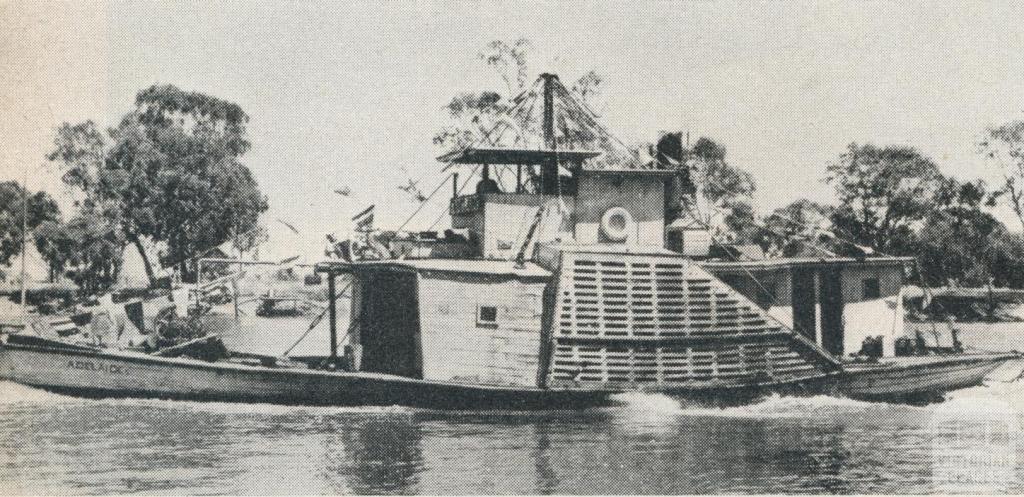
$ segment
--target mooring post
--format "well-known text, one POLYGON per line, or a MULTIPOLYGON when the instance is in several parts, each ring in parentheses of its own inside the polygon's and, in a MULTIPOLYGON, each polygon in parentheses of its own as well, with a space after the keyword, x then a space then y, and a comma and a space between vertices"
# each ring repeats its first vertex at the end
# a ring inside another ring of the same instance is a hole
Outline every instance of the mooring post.
POLYGON ((329 319, 330 341, 331 345, 329 363, 329 367, 336 367, 338 363, 337 348, 337 340, 336 299, 335 280, 336 274, 333 272, 328 272, 328 301, 329 319))

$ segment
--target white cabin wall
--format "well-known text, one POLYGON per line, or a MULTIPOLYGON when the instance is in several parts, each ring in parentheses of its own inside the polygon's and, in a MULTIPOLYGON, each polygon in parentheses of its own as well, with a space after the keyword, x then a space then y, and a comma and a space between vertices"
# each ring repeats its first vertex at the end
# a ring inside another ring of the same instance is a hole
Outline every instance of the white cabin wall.
POLYGON ((842 280, 844 307, 844 349, 848 354, 859 351, 865 338, 871 336, 883 336, 883 356, 894 356, 894 340, 903 335, 904 315, 902 303, 902 291, 903 277, 901 267, 862 267, 848 266, 843 269, 842 280), (865 299, 862 281, 867 278, 875 278, 879 279, 880 298, 865 299))
POLYGON ((628 175, 619 176, 604 174, 582 174, 579 179, 575 216, 575 238, 579 244, 595 244, 604 242, 600 233, 601 218, 607 210, 613 207, 624 207, 631 215, 635 224, 625 243, 635 245, 664 246, 664 180, 659 177, 648 177, 628 175))
POLYGON ((792 279, 788 271, 785 271, 774 274, 770 281, 774 284, 775 297, 773 305, 768 309, 767 313, 788 328, 793 330, 794 324, 792 306, 792 279))
POLYGON ((515 280, 497 280, 462 274, 457 275, 422 274, 420 289, 420 316, 424 379, 443 381, 459 381, 528 386, 536 386, 541 335, 543 282, 526 283, 515 280), (498 307, 497 326, 477 325, 477 305, 492 305, 498 307))
MULTIPOLYGON (((571 228, 565 225, 572 216, 574 203, 572 197, 563 197, 562 202, 564 209, 560 211, 557 197, 523 194, 489 194, 486 198, 483 219, 483 253, 485 258, 500 259, 510 259, 516 256, 525 241, 530 226, 533 222, 541 205, 545 208, 544 216, 534 235, 531 245, 555 240, 572 238, 571 228)), ((527 255, 531 253, 528 246, 527 255)))
MULTIPOLYGON (((898 266, 859 266, 850 264, 841 268, 841 280, 844 305, 843 310, 844 333, 843 342, 845 355, 859 352, 867 336, 883 336, 883 356, 894 356, 894 340, 904 334, 904 311, 902 303, 902 291, 903 279, 902 268, 898 266), (863 280, 868 278, 877 278, 879 282, 880 298, 867 300, 864 295, 863 280)), ((771 273, 760 272, 756 275, 760 282, 774 290, 774 303, 766 312, 788 328, 793 329, 792 286, 792 272, 788 270, 771 273)), ((816 341, 821 345, 821 305, 815 303, 817 326, 815 332, 816 341)), ((816 277, 816 294, 820 294, 820 278, 816 277)), ((733 272, 729 274, 747 274, 733 272)))

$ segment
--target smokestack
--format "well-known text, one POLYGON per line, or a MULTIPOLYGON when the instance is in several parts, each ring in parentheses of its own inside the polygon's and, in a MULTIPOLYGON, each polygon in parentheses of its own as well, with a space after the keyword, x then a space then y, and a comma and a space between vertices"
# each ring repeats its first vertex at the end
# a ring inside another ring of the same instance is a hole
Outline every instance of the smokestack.
POLYGON ((689 152, 684 146, 682 132, 678 133, 667 133, 662 136, 657 143, 655 149, 656 160, 663 168, 674 169, 678 172, 666 182, 665 197, 665 217, 666 223, 672 222, 682 214, 683 202, 683 197, 694 194, 695 188, 692 182, 686 159, 689 152))

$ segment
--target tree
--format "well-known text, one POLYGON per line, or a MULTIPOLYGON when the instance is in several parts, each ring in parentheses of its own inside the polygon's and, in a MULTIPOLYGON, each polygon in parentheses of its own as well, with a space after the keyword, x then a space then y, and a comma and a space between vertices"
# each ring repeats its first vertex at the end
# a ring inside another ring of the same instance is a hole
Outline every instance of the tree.
POLYGON ((943 285, 951 281, 964 285, 976 286, 988 284, 988 278, 992 275, 989 262, 997 255, 991 251, 992 244, 1006 234, 1001 224, 989 214, 979 211, 970 211, 957 216, 948 211, 937 211, 930 216, 919 234, 918 249, 923 278, 930 285, 943 285))
POLYGON ((576 80, 571 89, 572 93, 579 96, 580 100, 585 104, 597 115, 601 115, 598 111, 593 109, 595 108, 594 100, 600 96, 604 79, 600 74, 593 70, 592 69, 576 80))
POLYGON ((75 197, 75 205, 81 207, 94 207, 105 200, 105 178, 107 171, 104 162, 107 144, 103 133, 92 120, 74 125, 64 123, 56 131, 54 150, 46 156, 49 161, 59 162, 63 171, 62 180, 71 188, 71 192, 75 197))
POLYGON ((161 243, 165 248, 159 256, 164 267, 177 267, 185 280, 191 279, 195 271, 195 257, 202 252, 254 229, 260 215, 269 208, 249 169, 239 159, 250 147, 245 128, 248 117, 237 104, 195 92, 189 92, 167 85, 150 87, 138 93, 134 109, 125 115, 117 127, 103 134, 90 122, 60 127, 51 159, 63 165, 65 183, 80 190, 83 198, 81 205, 93 215, 105 216, 108 223, 118 226, 122 240, 135 246, 143 260, 151 285, 156 277, 143 242, 147 240, 161 243))
POLYGON ((465 147, 484 137, 512 107, 511 99, 526 89, 528 77, 528 61, 532 46, 528 40, 522 38, 509 43, 499 40, 491 41, 477 56, 492 68, 505 84, 505 91, 487 90, 456 95, 445 107, 451 121, 434 135, 433 142, 445 152, 465 147))
POLYGON ((18 183, 11 181, 2 181, 0 185, 0 266, 8 266, 12 258, 22 251, 24 237, 31 234, 23 234, 23 222, 31 232, 45 222, 59 219, 60 214, 58 206, 50 196, 44 192, 28 193, 26 199, 26 190, 18 183))
POLYGON ((733 166, 726 161, 726 148, 709 138, 701 137, 696 141, 691 150, 691 167, 694 168, 704 196, 711 204, 723 206, 744 199, 750 199, 756 190, 756 184, 751 174, 743 169, 733 166))
POLYGON ((728 232, 733 243, 746 244, 755 242, 762 234, 762 230, 758 225, 755 212, 753 207, 748 201, 738 200, 726 203, 727 213, 723 219, 723 223, 725 228, 728 232))
POLYGON ((982 154, 997 167, 1003 177, 1003 182, 999 191, 1006 194, 1007 202, 1017 216, 1023 228, 1024 226, 1024 121, 1019 120, 1009 122, 997 127, 986 129, 985 137, 979 144, 982 154))
POLYGON ((819 251, 823 249, 830 252, 835 252, 834 242, 829 238, 833 208, 805 199, 800 199, 775 210, 764 219, 765 229, 761 231, 757 241, 766 252, 787 257, 792 257, 808 249, 819 251))
POLYGON ((512 94, 524 88, 529 78, 528 65, 529 54, 533 49, 532 43, 528 39, 520 38, 510 43, 499 40, 495 40, 488 43, 483 51, 479 53, 478 57, 495 70, 505 83, 508 94, 512 94))
POLYGON ((445 125, 433 138, 434 144, 444 151, 456 150, 470 146, 498 124, 497 120, 510 109, 505 96, 495 91, 483 91, 475 93, 465 93, 455 96, 445 107, 450 119, 449 124, 445 125))
POLYGON ((52 271, 65 274, 86 293, 96 293, 108 290, 117 280, 123 261, 122 254, 125 244, 120 226, 111 220, 112 216, 90 209, 75 216, 66 223, 53 220, 43 223, 35 233, 35 243, 41 255, 50 265, 52 271))
POLYGON ((992 285, 1021 286, 1024 282, 1021 268, 1024 263, 1024 246, 1019 235, 1011 234, 1002 223, 982 208, 994 206, 997 195, 990 194, 984 181, 961 182, 953 178, 941 178, 934 196, 934 209, 930 212, 917 236, 922 275, 928 285, 944 285, 951 281, 962 285, 977 286, 992 285))
POLYGON ((900 146, 878 147, 870 144, 860 145, 852 142, 839 160, 828 166, 827 182, 833 185, 839 199, 839 206, 834 212, 832 219, 837 234, 864 246, 890 253, 907 253, 912 250, 914 223, 923 220, 932 205, 932 197, 940 182, 940 176, 936 164, 912 147, 900 146))
MULTIPOLYGON (((445 107, 450 121, 434 135, 433 142, 443 153, 458 150, 476 143, 494 146, 502 139, 527 136, 537 139, 541 136, 542 106, 540 102, 526 103, 526 98, 516 99, 529 89, 532 82, 529 62, 533 48, 529 40, 519 39, 512 42, 492 41, 479 54, 479 58, 495 71, 504 84, 505 89, 490 89, 456 95, 445 107)), ((596 114, 589 105, 600 92, 604 79, 595 71, 591 70, 569 85, 565 93, 557 98, 572 97, 572 102, 563 98, 567 105, 559 109, 565 119, 557 120, 559 138, 576 146, 585 145, 607 153, 592 162, 625 160, 630 152, 612 144, 606 133, 596 132, 592 125, 596 114), (588 126, 570 125, 578 121, 588 122, 588 126)), ((531 181, 537 181, 532 170, 527 169, 531 181)), ((537 146, 536 142, 525 146, 537 146)))
POLYGON ((679 185, 674 190, 683 198, 666 200, 671 212, 667 215, 671 218, 689 215, 710 226, 716 218, 715 213, 721 214, 721 225, 716 229, 730 233, 734 242, 749 243, 754 241, 760 230, 756 223, 756 214, 752 205, 752 196, 756 189, 756 182, 748 172, 732 165, 726 159, 726 149, 711 138, 700 137, 690 149, 684 144, 682 132, 663 133, 656 145, 647 145, 648 152, 662 168, 679 168, 679 185), (693 204, 695 192, 701 196, 709 212, 702 212, 703 208, 693 204))

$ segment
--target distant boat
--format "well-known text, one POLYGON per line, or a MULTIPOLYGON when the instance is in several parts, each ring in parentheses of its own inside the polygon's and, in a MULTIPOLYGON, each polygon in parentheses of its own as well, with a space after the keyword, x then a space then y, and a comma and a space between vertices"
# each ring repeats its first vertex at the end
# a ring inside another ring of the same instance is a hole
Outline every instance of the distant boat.
POLYGON ((308 307, 307 300, 301 297, 279 297, 268 295, 264 295, 257 298, 257 302, 256 315, 260 317, 295 316, 299 316, 304 314, 304 307, 308 307))

